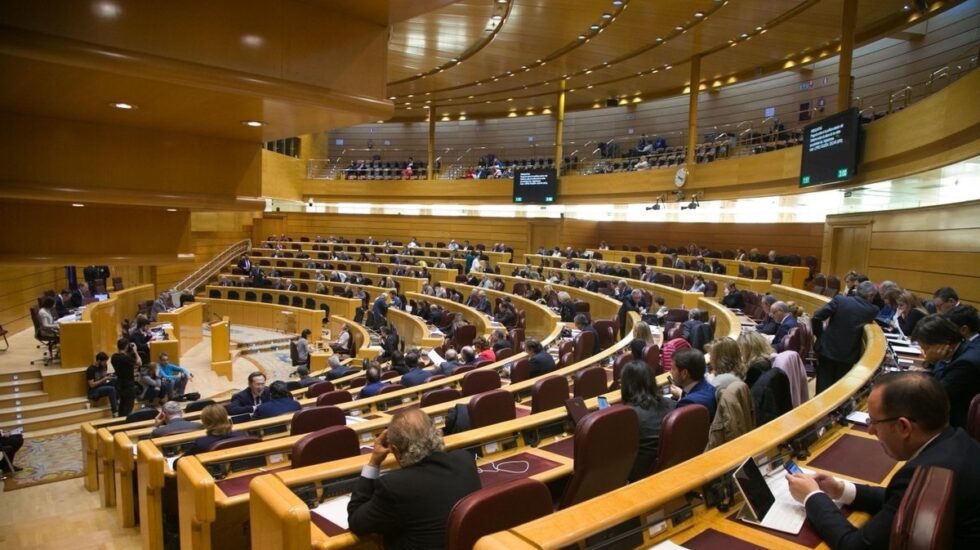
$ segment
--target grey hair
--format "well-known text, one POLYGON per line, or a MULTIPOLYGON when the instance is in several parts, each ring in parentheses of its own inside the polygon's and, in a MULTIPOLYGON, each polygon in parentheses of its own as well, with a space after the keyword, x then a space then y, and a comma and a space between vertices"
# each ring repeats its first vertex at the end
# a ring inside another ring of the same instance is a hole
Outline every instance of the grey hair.
POLYGON ((443 451, 445 447, 443 440, 430 417, 419 409, 414 409, 398 415, 393 419, 388 429, 388 444, 397 448, 399 452, 397 457, 399 464, 402 468, 408 467, 421 461, 434 452, 443 451))
POLYGON ((328 365, 332 368, 336 368, 341 366, 341 362, 338 356, 336 355, 331 355, 328 359, 328 365))
POLYGON ((773 295, 769 294, 765 295, 761 300, 771 306, 779 300, 773 295))
POLYGON ((874 285, 871 281, 865 281, 858 284, 856 291, 857 295, 868 299, 873 298, 877 291, 874 285))
POLYGON ((182 410, 180 404, 174 401, 167 401, 163 406, 163 412, 166 417, 178 417, 182 416, 182 410))
POLYGON ((778 301, 771 305, 771 311, 781 312, 788 313, 789 309, 788 305, 784 302, 778 301))

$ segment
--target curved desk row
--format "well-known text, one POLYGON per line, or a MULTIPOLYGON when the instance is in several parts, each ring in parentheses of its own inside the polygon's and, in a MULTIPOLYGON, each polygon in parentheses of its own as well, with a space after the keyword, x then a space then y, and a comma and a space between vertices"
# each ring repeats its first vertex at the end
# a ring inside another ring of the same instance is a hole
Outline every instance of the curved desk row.
MULTIPOLYGON (((363 251, 382 253, 386 248, 393 249, 400 249, 405 247, 392 245, 353 243, 319 243, 308 241, 292 241, 284 243, 282 249, 289 252, 300 250, 307 252, 334 251, 342 251, 350 253, 359 253, 363 251), (294 247, 299 244, 299 249, 294 247)), ((449 255, 455 254, 460 257, 466 255, 463 249, 453 250, 447 248, 419 246, 411 249, 439 255, 445 253, 449 255)), ((498 252, 486 250, 480 253, 487 256, 492 267, 498 262, 509 261, 513 254, 509 252, 498 252)), ((272 250, 278 241, 265 240, 260 242, 263 250, 272 250)))
MULTIPOLYGON (((386 271, 391 271, 393 267, 404 267, 414 270, 419 270, 419 266, 408 264, 399 264, 350 260, 323 260, 332 265, 337 265, 336 270, 350 271, 349 266, 360 266, 362 274, 387 275, 386 271), (339 267, 343 265, 348 268, 339 267)), ((279 267, 289 269, 300 269, 295 267, 289 267, 287 263, 291 265, 295 262, 303 263, 307 259, 264 257, 256 254, 254 257, 269 261, 270 265, 257 264, 260 268, 271 267, 279 267)), ((458 273, 456 269, 448 268, 426 267, 432 281, 443 280, 454 280, 458 273)), ((304 268, 312 272, 316 268, 304 268)), ((253 249, 253 251, 261 251, 261 249, 253 249)), ((322 269, 335 269, 331 267, 322 269)), ((416 257, 423 259, 427 258, 416 257)))
POLYGON ((157 297, 153 284, 144 284, 113 292, 107 300, 88 303, 82 312, 79 320, 65 322, 60 324, 61 354, 61 367, 66 368, 87 367, 93 363, 95 354, 101 351, 114 352, 120 332, 121 322, 125 319, 135 319, 140 303, 153 300, 157 297))

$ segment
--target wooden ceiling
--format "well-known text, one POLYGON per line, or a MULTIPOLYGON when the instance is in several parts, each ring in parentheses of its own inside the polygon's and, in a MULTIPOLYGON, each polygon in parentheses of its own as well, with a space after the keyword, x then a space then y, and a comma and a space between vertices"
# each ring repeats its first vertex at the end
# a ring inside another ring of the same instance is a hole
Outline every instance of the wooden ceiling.
MULTIPOLYGON (((392 25, 388 59, 388 98, 395 103, 395 120, 424 120, 431 104, 439 116, 490 117, 555 107, 561 80, 566 80, 567 109, 585 109, 611 98, 648 99, 684 93, 690 82, 690 58, 701 54, 701 89, 730 84, 788 68, 804 69, 807 64, 837 53, 844 0, 463 0, 392 25)), ((890 33, 924 17, 912 0, 859 1, 855 35, 860 43, 890 33)), ((935 2, 928 8, 934 14, 959 2, 935 2)))

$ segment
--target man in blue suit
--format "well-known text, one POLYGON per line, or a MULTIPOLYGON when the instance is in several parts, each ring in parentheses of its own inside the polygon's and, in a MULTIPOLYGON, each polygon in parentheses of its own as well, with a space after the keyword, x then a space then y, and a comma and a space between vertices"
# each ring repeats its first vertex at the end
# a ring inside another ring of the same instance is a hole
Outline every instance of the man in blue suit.
POLYGON ((275 381, 270 386, 270 393, 271 399, 257 406, 252 416, 253 421, 264 418, 269 418, 297 411, 301 409, 300 403, 294 399, 285 382, 281 381, 275 381))
POLYGON ((789 333, 790 329, 798 326, 796 318, 790 313, 788 305, 785 302, 777 301, 770 308, 770 314, 772 318, 777 324, 777 329, 772 342, 773 348, 778 352, 785 351, 782 346, 782 342, 785 336, 789 333))
POLYGON ((703 353, 696 349, 688 348, 676 352, 673 356, 673 364, 671 368, 671 376, 674 384, 671 388, 671 393, 677 401, 677 408, 688 405, 697 404, 707 407, 710 419, 713 419, 716 408, 716 399, 714 386, 704 378, 706 367, 703 353))
POLYGON ((858 284, 855 296, 838 295, 814 313, 811 320, 813 333, 816 338, 815 350, 818 356, 816 392, 820 393, 845 375, 861 357, 863 328, 867 324, 873 322, 879 310, 871 301, 877 293, 875 286, 869 280, 858 284), (828 321, 828 326, 824 328, 824 321, 828 321))
POLYGON ((435 371, 423 369, 419 361, 418 352, 413 350, 405 354, 405 364, 410 370, 401 377, 401 384, 406 387, 419 385, 427 381, 431 376, 435 375, 435 371))

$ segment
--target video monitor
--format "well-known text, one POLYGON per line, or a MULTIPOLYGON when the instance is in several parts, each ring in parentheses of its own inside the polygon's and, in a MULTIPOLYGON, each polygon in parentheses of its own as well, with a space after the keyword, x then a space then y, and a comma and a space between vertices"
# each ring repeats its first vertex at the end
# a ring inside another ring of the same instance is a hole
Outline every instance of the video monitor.
POLYGON ((558 181, 556 169, 519 169, 514 172, 513 191, 513 202, 517 204, 553 204, 557 203, 558 187, 558 181))
POLYGON ((803 146, 800 176, 800 186, 805 187, 846 181, 855 177, 859 161, 861 140, 858 108, 852 108, 806 126, 803 130, 803 146))

